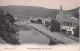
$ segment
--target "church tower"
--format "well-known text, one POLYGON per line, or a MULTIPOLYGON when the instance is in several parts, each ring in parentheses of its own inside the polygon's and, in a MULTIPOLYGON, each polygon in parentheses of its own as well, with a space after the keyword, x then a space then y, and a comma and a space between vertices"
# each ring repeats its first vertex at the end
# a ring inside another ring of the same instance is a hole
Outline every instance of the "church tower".
POLYGON ((62 14, 63 14, 63 11, 62 6, 61 4, 59 13, 62 14))
POLYGON ((60 9, 56 17, 56 19, 62 19, 63 17, 63 13, 62 6, 61 4, 60 9))
POLYGON ((62 11, 62 4, 60 7, 60 11, 62 11))

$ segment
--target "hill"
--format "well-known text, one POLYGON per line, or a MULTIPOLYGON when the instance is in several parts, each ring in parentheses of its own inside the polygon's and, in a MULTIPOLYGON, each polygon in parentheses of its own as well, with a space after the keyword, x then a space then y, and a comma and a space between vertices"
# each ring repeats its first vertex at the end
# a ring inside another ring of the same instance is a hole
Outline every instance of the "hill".
MULTIPOLYGON (((37 17, 56 17, 56 16, 59 11, 58 9, 48 9, 43 7, 33 6, 0 6, 0 9, 2 9, 6 12, 8 12, 15 16, 18 15, 26 16, 37 17)), ((64 12, 67 13, 68 13, 76 17, 77 19, 79 15, 79 8, 77 8, 70 10, 64 12)))
POLYGON ((45 17, 48 16, 48 9, 40 7, 32 6, 1 6, 0 8, 1 8, 6 12, 8 12, 12 14, 13 15, 21 15, 28 16, 39 17, 37 16, 41 17, 45 17))
POLYGON ((79 7, 76 8, 71 10, 66 11, 66 13, 68 13, 76 17, 77 18, 79 18, 79 7))

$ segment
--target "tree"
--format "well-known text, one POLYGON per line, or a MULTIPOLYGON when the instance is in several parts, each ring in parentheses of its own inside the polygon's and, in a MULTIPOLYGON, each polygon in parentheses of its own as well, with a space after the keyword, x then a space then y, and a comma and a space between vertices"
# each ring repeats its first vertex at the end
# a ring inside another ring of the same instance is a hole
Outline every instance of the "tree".
POLYGON ((43 22, 41 21, 43 20, 39 19, 37 20, 36 21, 36 22, 41 24, 43 22))
POLYGON ((19 31, 17 27, 18 26, 14 24, 15 20, 14 18, 10 13, 4 14, 4 12, 1 8, 0 15, 0 34, 1 36, 6 42, 14 44, 20 43, 19 42, 17 38, 16 40, 16 35, 20 35, 16 33, 19 31), (15 38, 11 38, 14 36, 15 38), (13 36, 11 36, 12 34, 13 36))
POLYGON ((60 30, 60 25, 56 20, 52 20, 50 23, 50 31, 52 32, 56 31, 59 32, 60 30))
POLYGON ((75 30, 74 28, 74 35, 72 36, 79 37, 79 24, 76 28, 75 30))
POLYGON ((6 15, 6 19, 8 19, 11 24, 14 24, 15 20, 14 18, 10 13, 6 13, 5 17, 6 15))

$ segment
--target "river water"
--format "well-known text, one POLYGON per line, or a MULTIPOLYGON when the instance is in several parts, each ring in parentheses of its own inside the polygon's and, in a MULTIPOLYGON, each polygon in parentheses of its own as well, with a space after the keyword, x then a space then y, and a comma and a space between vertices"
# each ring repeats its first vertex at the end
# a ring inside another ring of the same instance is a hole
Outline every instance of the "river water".
POLYGON ((32 29, 30 30, 26 31, 28 30, 24 31, 26 30, 21 30, 19 31, 20 39, 21 44, 49 44, 50 42, 50 40, 45 36, 36 30, 32 29))

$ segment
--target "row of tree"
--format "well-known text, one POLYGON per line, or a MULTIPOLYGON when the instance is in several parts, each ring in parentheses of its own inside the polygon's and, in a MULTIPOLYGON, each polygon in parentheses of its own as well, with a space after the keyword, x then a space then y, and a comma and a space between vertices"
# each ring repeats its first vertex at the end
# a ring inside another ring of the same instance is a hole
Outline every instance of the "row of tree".
POLYGON ((14 24, 15 22, 15 20, 13 16, 9 13, 4 14, 4 12, 1 8, 0 13, 0 36, 8 43, 14 44, 18 44, 19 43, 18 39, 19 41, 18 35, 20 34, 16 33, 19 31, 17 27, 18 26, 14 24))

